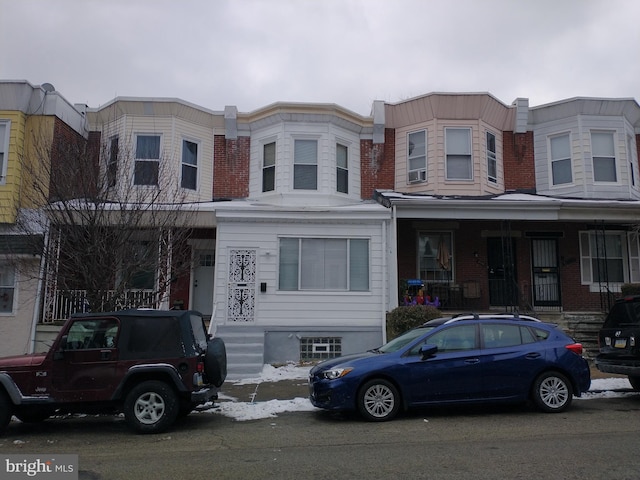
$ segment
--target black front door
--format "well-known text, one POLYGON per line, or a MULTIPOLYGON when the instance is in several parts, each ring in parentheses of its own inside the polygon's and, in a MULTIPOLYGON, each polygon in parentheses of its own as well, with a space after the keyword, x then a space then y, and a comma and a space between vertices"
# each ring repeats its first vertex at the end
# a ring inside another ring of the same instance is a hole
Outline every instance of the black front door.
POLYGON ((496 237, 487 239, 487 263, 489 286, 490 306, 518 306, 518 293, 516 265, 515 259, 516 245, 516 240, 511 238, 496 237))

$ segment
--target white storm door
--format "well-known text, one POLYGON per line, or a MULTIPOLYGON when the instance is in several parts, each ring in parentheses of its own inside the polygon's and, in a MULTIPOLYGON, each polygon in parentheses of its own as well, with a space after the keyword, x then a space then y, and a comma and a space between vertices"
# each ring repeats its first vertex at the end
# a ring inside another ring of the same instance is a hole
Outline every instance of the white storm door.
POLYGON ((211 317, 213 310, 213 299, 214 293, 213 288, 214 282, 215 250, 195 250, 195 265, 193 277, 193 296, 192 309, 201 312, 203 315, 211 317))

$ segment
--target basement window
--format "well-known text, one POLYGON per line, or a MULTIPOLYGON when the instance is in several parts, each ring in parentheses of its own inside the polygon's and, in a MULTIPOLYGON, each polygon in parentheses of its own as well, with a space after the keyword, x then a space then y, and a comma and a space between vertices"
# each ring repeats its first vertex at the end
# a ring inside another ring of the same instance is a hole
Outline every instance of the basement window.
POLYGON ((300 357, 302 361, 316 360, 320 360, 338 357, 342 355, 341 342, 341 337, 303 337, 300 341, 300 357))

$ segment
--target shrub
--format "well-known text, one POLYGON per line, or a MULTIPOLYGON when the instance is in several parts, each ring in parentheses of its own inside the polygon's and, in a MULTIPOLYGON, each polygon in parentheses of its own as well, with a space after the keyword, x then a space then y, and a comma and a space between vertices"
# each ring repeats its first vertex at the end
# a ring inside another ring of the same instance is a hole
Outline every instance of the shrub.
POLYGON ((440 310, 433 306, 415 305, 410 306, 399 306, 387 314, 386 330, 387 332, 387 340, 391 340, 406 331, 421 325, 427 321, 442 316, 440 310))
POLYGON ((623 284, 621 287, 621 292, 622 296, 640 295, 640 284, 636 283, 632 283, 634 284, 623 284))

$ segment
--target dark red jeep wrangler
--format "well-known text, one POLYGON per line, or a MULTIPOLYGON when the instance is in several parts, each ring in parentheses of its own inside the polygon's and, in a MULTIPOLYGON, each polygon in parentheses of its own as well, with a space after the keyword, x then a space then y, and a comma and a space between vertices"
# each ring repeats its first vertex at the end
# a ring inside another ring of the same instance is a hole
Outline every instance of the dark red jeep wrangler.
POLYGON ((226 353, 224 343, 220 338, 209 338, 201 313, 194 311, 126 310, 117 312, 80 314, 72 316, 63 327, 48 353, 0 358, 0 432, 6 428, 13 415, 23 422, 41 421, 55 414, 76 413, 124 413, 126 423, 139 433, 159 433, 170 427, 180 415, 186 415, 196 406, 217 398, 217 389, 226 379, 226 353))

